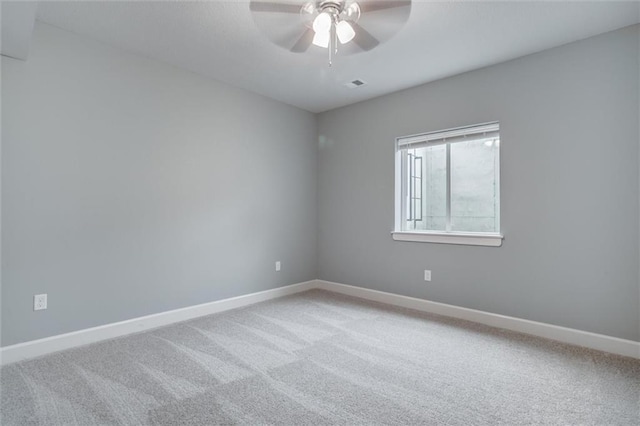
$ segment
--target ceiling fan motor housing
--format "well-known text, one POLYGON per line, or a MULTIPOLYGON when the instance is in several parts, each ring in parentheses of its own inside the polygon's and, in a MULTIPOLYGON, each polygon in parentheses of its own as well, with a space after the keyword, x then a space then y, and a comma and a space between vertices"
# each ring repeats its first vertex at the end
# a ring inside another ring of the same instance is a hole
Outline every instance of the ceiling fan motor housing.
POLYGON ((344 8, 344 1, 328 0, 321 0, 317 2, 316 9, 321 12, 338 13, 342 12, 344 8))
POLYGON ((347 6, 348 0, 319 0, 315 2, 315 12, 319 13, 327 13, 332 16, 332 19, 337 20, 337 19, 346 20, 354 22, 357 22, 360 16, 360 9, 357 2, 353 1, 347 6))

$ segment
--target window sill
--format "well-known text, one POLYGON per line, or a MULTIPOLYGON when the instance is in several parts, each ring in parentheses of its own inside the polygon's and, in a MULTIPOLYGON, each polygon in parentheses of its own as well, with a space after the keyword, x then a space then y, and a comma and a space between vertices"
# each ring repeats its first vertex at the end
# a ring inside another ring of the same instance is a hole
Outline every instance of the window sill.
POLYGON ((455 244, 464 245, 485 246, 498 247, 502 245, 503 235, 499 234, 477 233, 438 232, 416 232, 396 231, 392 233, 393 239, 397 241, 422 242, 429 243, 455 244))

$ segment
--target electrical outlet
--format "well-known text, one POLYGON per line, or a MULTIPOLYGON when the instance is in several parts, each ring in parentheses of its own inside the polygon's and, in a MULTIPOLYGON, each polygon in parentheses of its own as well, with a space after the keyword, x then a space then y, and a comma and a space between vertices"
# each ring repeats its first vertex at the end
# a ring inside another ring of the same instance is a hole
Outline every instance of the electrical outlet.
POLYGON ((275 264, 275 271, 278 272, 281 270, 281 263, 280 261, 276 261, 275 264))
POLYGON ((33 307, 34 311, 47 309, 47 294, 37 294, 39 295, 34 295, 34 305, 33 307))
POLYGON ((424 270, 424 280, 427 281, 431 281, 431 270, 424 270))

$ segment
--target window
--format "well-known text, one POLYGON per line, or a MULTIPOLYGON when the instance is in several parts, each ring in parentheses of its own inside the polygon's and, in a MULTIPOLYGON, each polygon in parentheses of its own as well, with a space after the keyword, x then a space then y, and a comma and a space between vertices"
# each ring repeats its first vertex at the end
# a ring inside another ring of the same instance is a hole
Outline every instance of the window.
POLYGON ((394 240, 477 245, 500 246, 503 238, 500 231, 500 139, 498 122, 477 125, 399 138, 396 141, 396 214, 394 240))

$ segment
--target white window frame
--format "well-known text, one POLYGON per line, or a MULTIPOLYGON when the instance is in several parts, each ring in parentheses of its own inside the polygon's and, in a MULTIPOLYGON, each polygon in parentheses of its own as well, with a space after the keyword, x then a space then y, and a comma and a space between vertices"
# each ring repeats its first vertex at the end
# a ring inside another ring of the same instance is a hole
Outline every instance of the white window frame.
MULTIPOLYGON (((399 137, 395 139, 395 216, 394 229, 392 236, 394 240, 401 241, 453 244, 500 247, 504 238, 501 232, 492 233, 485 232, 431 231, 402 231, 403 212, 402 205, 404 201, 402 167, 402 149, 408 146, 446 144, 448 153, 449 154, 451 143, 464 140, 466 134, 491 133, 499 133, 499 122, 492 122, 415 135, 399 137)), ((451 196, 450 192, 451 182, 451 172, 450 155, 447 156, 447 174, 446 178, 447 184, 447 229, 450 229, 451 196)), ((500 165, 498 165, 498 180, 500 180, 500 165)))

